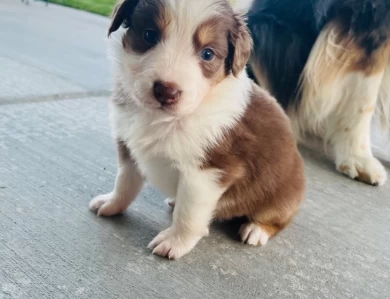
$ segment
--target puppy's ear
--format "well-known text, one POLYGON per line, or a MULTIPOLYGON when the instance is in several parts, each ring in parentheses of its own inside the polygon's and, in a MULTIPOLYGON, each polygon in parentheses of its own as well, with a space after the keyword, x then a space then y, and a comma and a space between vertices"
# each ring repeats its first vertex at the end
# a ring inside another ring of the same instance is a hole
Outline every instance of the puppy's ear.
POLYGON ((234 17, 234 24, 232 29, 229 35, 229 52, 228 63, 231 70, 234 76, 237 76, 240 72, 244 70, 250 56, 252 49, 253 42, 251 36, 249 32, 243 16, 236 14, 234 17))
POLYGON ((119 29, 120 26, 130 18, 134 11, 137 5, 140 0, 120 0, 114 8, 112 15, 112 19, 110 27, 108 31, 108 36, 110 36, 112 32, 114 32, 119 29))

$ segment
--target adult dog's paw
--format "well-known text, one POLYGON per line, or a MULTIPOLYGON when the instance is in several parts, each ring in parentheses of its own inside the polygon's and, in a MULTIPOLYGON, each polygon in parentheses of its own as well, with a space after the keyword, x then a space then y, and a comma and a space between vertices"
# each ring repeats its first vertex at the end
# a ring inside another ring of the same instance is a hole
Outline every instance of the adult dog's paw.
POLYGON ((337 165, 337 170, 342 173, 353 179, 375 186, 380 186, 384 185, 387 179, 387 173, 384 167, 376 158, 372 157, 351 157, 346 159, 337 165))

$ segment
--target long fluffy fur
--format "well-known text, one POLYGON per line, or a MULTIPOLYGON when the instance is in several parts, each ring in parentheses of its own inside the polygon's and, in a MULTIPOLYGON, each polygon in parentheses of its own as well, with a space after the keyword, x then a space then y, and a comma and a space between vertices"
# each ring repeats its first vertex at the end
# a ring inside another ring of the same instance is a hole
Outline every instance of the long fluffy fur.
POLYGON ((252 61, 256 69, 256 64, 263 68, 267 78, 264 84, 277 98, 284 108, 296 102, 300 78, 309 55, 319 34, 329 22, 338 18, 343 20, 344 29, 357 39, 358 43, 364 47, 367 52, 372 52, 383 42, 387 39, 390 33, 390 2, 386 0, 317 0, 313 1, 307 0, 294 1, 290 0, 254 0, 248 14, 248 25, 254 39, 254 50, 252 61))
POLYGON ((305 133, 314 134, 324 139, 325 143, 333 148, 337 169, 349 176, 376 185, 386 182, 386 172, 382 165, 372 155, 370 141, 370 122, 375 108, 380 117, 383 129, 390 130, 390 0, 255 0, 248 4, 248 24, 254 40, 254 48, 250 63, 252 73, 257 82, 271 92, 290 115, 297 138, 305 137, 305 133))
POLYGON ((380 90, 378 103, 377 106, 377 113, 379 116, 381 125, 385 132, 389 132, 390 130, 390 57, 389 59, 389 63, 387 67, 383 78, 382 85, 380 90))

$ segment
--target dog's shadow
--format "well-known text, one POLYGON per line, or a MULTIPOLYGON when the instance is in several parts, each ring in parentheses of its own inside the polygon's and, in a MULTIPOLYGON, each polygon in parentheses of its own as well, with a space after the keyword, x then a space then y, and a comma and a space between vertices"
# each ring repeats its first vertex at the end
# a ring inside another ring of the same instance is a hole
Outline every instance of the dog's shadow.
POLYGON ((240 218, 235 218, 231 220, 218 221, 214 221, 211 226, 211 230, 220 234, 224 235, 232 240, 240 242, 241 241, 240 237, 239 232, 241 225, 249 221, 246 217, 242 217, 240 218))

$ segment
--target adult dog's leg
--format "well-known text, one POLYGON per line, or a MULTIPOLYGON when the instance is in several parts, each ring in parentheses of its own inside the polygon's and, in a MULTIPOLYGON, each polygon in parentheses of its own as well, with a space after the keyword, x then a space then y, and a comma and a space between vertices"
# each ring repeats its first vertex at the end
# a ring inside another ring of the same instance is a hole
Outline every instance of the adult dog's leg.
POLYGON ((390 55, 388 63, 382 82, 379 95, 379 99, 377 107, 377 111, 379 115, 382 127, 385 131, 390 132, 390 55))
POLYGON ((382 165, 372 154, 370 142, 370 124, 378 100, 380 87, 384 77, 385 70, 390 52, 389 43, 385 40, 370 48, 364 43, 365 39, 369 41, 371 36, 362 37, 352 34, 346 30, 341 23, 335 21, 328 24, 320 34, 311 52, 303 73, 302 84, 301 102, 298 111, 293 120, 302 130, 320 134, 334 149, 335 159, 337 170, 350 177, 374 185, 383 185, 387 178, 387 173, 382 165))

